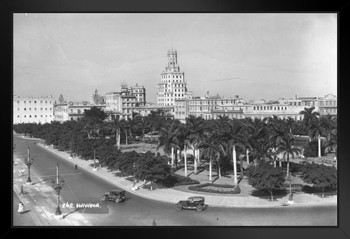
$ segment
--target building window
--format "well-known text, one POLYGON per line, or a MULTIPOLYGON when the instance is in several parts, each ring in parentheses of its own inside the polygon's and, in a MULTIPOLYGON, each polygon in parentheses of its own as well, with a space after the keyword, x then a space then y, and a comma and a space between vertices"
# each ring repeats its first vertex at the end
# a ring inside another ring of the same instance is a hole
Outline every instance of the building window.
POLYGON ((36 101, 33 102, 36 103, 36 101))

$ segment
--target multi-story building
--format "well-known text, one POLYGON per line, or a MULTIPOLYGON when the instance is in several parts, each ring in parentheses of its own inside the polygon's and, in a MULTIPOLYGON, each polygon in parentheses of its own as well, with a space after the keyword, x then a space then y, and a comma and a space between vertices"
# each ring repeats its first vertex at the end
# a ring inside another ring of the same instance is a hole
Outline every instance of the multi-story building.
POLYGON ((69 120, 78 120, 78 119, 83 117, 84 115, 85 110, 91 110, 92 107, 96 107, 99 108, 104 111, 106 107, 106 105, 97 105, 89 104, 89 102, 85 101, 81 101, 83 102, 69 102, 68 105, 68 114, 69 120))
POLYGON ((295 96, 295 99, 301 100, 301 105, 302 105, 307 108, 314 107, 315 107, 315 110, 318 111, 319 101, 318 102, 318 97, 301 97, 295 96))
POLYGON ((177 50, 168 50, 167 56, 168 58, 168 64, 162 72, 161 75, 161 81, 158 85, 157 98, 157 104, 160 106, 174 106, 176 100, 181 100, 186 98, 187 90, 187 84, 184 78, 184 72, 181 72, 177 60, 177 50))
POLYGON ((174 114, 174 118, 179 120, 183 123, 185 123, 186 119, 188 116, 188 99, 181 99, 179 100, 175 100, 174 107, 173 106, 174 111, 173 116, 174 114))
POLYGON ((163 112, 162 118, 163 117, 167 119, 173 119, 173 107, 171 106, 160 106, 155 104, 151 104, 149 103, 143 106, 138 106, 133 109, 133 113, 140 115, 141 117, 145 117, 150 114, 151 114, 153 110, 155 112, 159 111, 163 112))
POLYGON ((335 95, 331 94, 327 94, 327 95, 323 97, 319 97, 318 99, 319 111, 320 115, 326 115, 337 116, 337 98, 335 95))
POLYGON ((112 121, 118 114, 121 120, 122 119, 128 120, 133 118, 133 113, 134 109, 140 105, 145 105, 146 101, 145 100, 145 90, 143 86, 136 85, 135 87, 128 88, 127 85, 123 84, 120 92, 110 92, 106 94, 106 109, 105 111, 109 116, 110 114, 112 121))
POLYGON ((252 104, 249 105, 244 112, 245 117, 255 118, 259 118, 261 119, 269 117, 276 116, 279 118, 284 119, 289 117, 295 120, 303 120, 303 115, 299 113, 304 110, 305 106, 303 105, 301 100, 296 99, 284 100, 286 99, 281 99, 277 101, 271 101, 263 103, 263 102, 252 104))
POLYGON ((66 102, 61 94, 59 98, 58 104, 55 100, 54 107, 54 112, 53 110, 54 117, 54 121, 61 122, 61 123, 65 121, 69 120, 69 116, 68 111, 69 111, 68 107, 68 103, 66 102))
POLYGON ((56 121, 61 122, 61 123, 66 121, 70 119, 69 116, 69 108, 68 103, 56 103, 54 106, 54 121, 56 121))
POLYGON ((186 117, 192 115, 197 117, 201 117, 205 119, 216 119, 220 116, 226 116, 230 118, 244 118, 243 111, 246 107, 242 98, 237 95, 233 97, 220 97, 219 95, 213 96, 209 95, 209 91, 204 97, 187 97, 182 100, 175 100, 174 113, 175 119, 179 119, 181 122, 185 122, 186 117))
POLYGON ((53 112, 54 104, 54 100, 52 96, 40 97, 26 97, 14 96, 13 101, 13 124, 26 123, 39 123, 43 124, 45 123, 49 123, 54 120, 53 112))
POLYGON ((139 86, 136 82, 136 85, 132 87, 129 88, 130 93, 136 97, 137 106, 144 106, 146 103, 146 91, 144 87, 143 86, 139 86))

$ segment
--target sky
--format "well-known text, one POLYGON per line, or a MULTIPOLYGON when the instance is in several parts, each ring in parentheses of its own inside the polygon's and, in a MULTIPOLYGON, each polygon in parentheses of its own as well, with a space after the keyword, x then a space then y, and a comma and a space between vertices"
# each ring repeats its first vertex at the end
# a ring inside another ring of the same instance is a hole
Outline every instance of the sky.
POLYGON ((152 14, 118 13, 90 14, 82 13, 76 14, 60 13, 52 14, 14 13, 13 19, 13 94, 20 96, 52 96, 57 100, 61 93, 67 101, 89 101, 96 88, 101 96, 113 91, 119 91, 122 83, 133 86, 137 83, 146 87, 146 101, 156 103, 157 84, 160 83, 160 75, 167 64, 167 49, 176 49, 178 54, 178 63, 188 85, 188 90, 193 92, 193 96, 204 96, 208 90, 210 94, 228 97, 238 95, 247 100, 290 98, 297 96, 323 96, 329 93, 337 95, 337 13, 269 13, 247 14, 222 13, 212 14, 164 13, 152 14))

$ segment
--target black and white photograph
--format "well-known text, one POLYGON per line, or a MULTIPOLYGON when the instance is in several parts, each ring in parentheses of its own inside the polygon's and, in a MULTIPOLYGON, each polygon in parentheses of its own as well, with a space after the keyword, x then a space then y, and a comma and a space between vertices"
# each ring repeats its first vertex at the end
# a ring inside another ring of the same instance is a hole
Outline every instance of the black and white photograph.
POLYGON ((289 226, 336 227, 338 223, 337 97, 338 93, 338 18, 337 12, 261 13, 23 13, 14 12, 13 16, 12 81, 13 92, 12 119, 12 180, 13 184, 12 225, 16 227, 65 227, 69 226, 148 227, 213 227, 289 226))

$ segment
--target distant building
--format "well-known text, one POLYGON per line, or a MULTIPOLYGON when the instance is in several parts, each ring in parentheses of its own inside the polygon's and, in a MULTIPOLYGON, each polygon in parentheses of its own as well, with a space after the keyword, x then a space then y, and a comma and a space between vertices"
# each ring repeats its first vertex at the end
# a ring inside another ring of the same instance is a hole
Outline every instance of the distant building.
POLYGON ((151 104, 149 103, 143 106, 139 106, 134 108, 133 111, 134 114, 137 114, 142 117, 145 117, 153 112, 162 112, 162 117, 168 119, 172 119, 174 118, 173 113, 173 107, 171 106, 160 106, 156 104, 151 104))
POLYGON ((337 116, 337 98, 335 95, 331 94, 327 94, 326 96, 318 98, 319 111, 320 115, 326 115, 337 116))
POLYGON ((133 112, 135 107, 144 106, 146 103, 145 96, 146 98, 146 92, 144 87, 137 84, 133 87, 128 88, 126 84, 122 84, 120 92, 112 92, 106 93, 105 100, 106 98, 106 107, 105 111, 109 116, 110 114, 112 121, 117 115, 122 119, 128 120, 133 118, 133 112))
POLYGON ((69 116, 68 111, 69 111, 68 107, 68 103, 64 100, 62 93, 59 97, 59 101, 54 103, 54 112, 53 110, 54 117, 53 121, 61 122, 62 123, 68 120, 69 120, 69 116))
POLYGON ((188 116, 188 99, 182 99, 178 100, 175 100, 174 105, 174 118, 179 120, 183 123, 185 123, 186 119, 188 116))
POLYGON ((315 107, 315 110, 318 111, 319 101, 318 102, 318 97, 299 97, 295 96, 295 100, 296 99, 301 101, 301 105, 302 105, 307 108, 314 107, 315 107))
POLYGON ((263 119, 266 118, 276 116, 281 119, 285 119, 289 117, 295 120, 301 120, 303 119, 303 115, 299 113, 306 107, 301 104, 301 100, 281 100, 277 101, 273 101, 265 103, 261 103, 251 104, 247 107, 247 105, 244 111, 244 116, 246 117, 263 119))
POLYGON ((78 119, 83 117, 84 115, 85 110, 89 110, 93 107, 95 107, 99 108, 104 111, 106 107, 106 105, 105 104, 101 105, 93 105, 86 101, 81 101, 83 102, 69 102, 68 105, 68 114, 69 120, 78 120, 78 119))
POLYGON ((244 104, 244 100, 237 95, 233 97, 220 97, 219 95, 211 96, 208 91, 205 96, 201 97, 187 97, 182 100, 175 100, 174 109, 174 113, 175 119, 179 119, 181 122, 185 122, 185 119, 191 115, 197 117, 201 117, 206 120, 213 119, 217 119, 221 116, 226 116, 230 118, 244 118, 243 112, 244 104))
POLYGON ((157 98, 157 104, 160 106, 174 106, 176 100, 182 100, 186 98, 187 90, 187 83, 184 78, 184 72, 181 72, 177 60, 177 50, 168 50, 167 54, 168 60, 168 66, 166 66, 164 71, 161 74, 161 81, 158 85, 157 98))
POLYGON ((91 97, 90 102, 91 105, 101 105, 105 104, 105 98, 103 96, 99 95, 97 89, 95 89, 95 90, 91 97))
POLYGON ((54 108, 54 100, 52 96, 38 97, 27 97, 13 96, 13 124, 26 123, 39 123, 43 124, 46 123, 50 123, 54 118, 53 110, 54 108))
POLYGON ((143 86, 139 86, 136 82, 136 85, 132 87, 129 88, 130 94, 136 97, 137 106, 144 106, 146 103, 146 90, 143 86))

